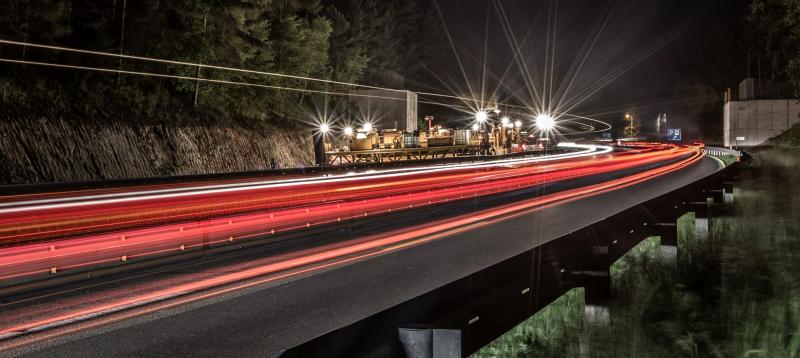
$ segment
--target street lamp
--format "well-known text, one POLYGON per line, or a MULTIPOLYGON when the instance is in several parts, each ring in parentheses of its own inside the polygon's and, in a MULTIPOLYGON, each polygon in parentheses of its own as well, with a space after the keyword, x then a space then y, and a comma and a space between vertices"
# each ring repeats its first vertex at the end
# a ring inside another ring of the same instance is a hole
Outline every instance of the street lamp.
POLYGON ((480 127, 480 125, 476 123, 472 125, 472 130, 475 131, 479 131, 480 127))
POLYGON ((510 119, 507 117, 502 117, 501 119, 501 123, 503 126, 507 126, 510 122, 510 119))
POLYGON ((367 122, 363 124, 363 130, 368 133, 372 131, 372 124, 368 122, 367 122))
POLYGON ((322 134, 327 134, 330 130, 330 126, 326 123, 321 123, 319 129, 322 134))
POLYGON ((487 121, 488 117, 487 113, 481 111, 481 112, 476 113, 476 115, 475 116, 478 123, 483 123, 487 121))
POLYGON ((625 113, 625 121, 629 121, 629 125, 625 127, 624 134, 630 138, 632 138, 638 135, 638 130, 636 125, 635 118, 631 113, 625 113))
POLYGON ((348 126, 344 128, 344 134, 349 137, 353 135, 353 128, 349 126, 348 126))
POLYGON ((546 113, 542 113, 536 116, 535 122, 536 126, 541 130, 547 131, 553 129, 555 126, 555 121, 553 117, 546 113))
POLYGON ((514 124, 516 128, 521 128, 522 124, 521 120, 516 120, 514 124))

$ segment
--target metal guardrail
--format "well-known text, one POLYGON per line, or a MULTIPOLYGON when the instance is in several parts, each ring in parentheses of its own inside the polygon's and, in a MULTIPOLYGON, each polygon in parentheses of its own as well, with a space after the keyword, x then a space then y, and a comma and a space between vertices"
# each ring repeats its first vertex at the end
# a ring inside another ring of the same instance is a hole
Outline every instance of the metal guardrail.
POLYGON ((706 154, 711 155, 718 156, 729 155, 737 157, 741 157, 741 151, 730 149, 718 147, 706 147, 703 149, 706 154))

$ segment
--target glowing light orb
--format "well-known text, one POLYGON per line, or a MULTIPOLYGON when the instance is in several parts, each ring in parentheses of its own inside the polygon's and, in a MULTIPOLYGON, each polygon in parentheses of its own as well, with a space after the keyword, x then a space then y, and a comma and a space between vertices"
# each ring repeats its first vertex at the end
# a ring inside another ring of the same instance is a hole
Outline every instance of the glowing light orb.
POLYGON ((510 120, 508 117, 505 117, 501 118, 501 123, 503 126, 507 126, 509 124, 510 120))
POLYGON ((366 132, 371 132, 373 127, 372 128, 372 124, 368 122, 367 122, 363 124, 363 130, 366 132))
POLYGON ((555 119, 551 116, 549 114, 543 113, 536 116, 535 122, 536 126, 541 130, 550 130, 554 128, 555 126, 555 119))
POLYGON ((480 128, 481 127, 477 124, 473 124, 472 126, 472 130, 474 131, 478 131, 480 128))
POLYGON ((476 113, 476 120, 480 123, 481 123, 485 122, 488 118, 488 117, 487 113, 483 112, 480 112, 476 113))
POLYGON ((320 132, 324 134, 328 133, 330 129, 330 126, 326 123, 322 123, 319 128, 320 132))
POLYGON ((519 120, 517 120, 516 122, 515 120, 514 126, 517 128, 521 128, 522 124, 523 123, 519 120))
POLYGON ((344 134, 347 136, 352 136, 353 134, 353 128, 349 126, 344 128, 344 134))

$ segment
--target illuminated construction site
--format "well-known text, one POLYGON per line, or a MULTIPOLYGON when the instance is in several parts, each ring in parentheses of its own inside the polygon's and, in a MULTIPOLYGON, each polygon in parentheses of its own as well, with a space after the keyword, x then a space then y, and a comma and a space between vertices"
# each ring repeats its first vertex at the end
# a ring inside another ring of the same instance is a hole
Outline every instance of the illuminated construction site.
MULTIPOLYGON (((438 124, 433 116, 423 116, 424 128, 418 128, 416 94, 407 91, 385 94, 370 90, 358 94, 379 95, 377 99, 372 97, 359 97, 354 101, 364 119, 349 121, 357 124, 334 128, 326 123, 319 130, 324 150, 324 162, 320 159, 320 165, 337 165, 359 163, 377 163, 465 156, 478 156, 503 155, 527 152, 544 151, 553 146, 548 135, 541 133, 529 133, 527 126, 521 119, 513 120, 502 112, 495 104, 476 114, 473 123, 460 126, 449 126, 438 124)), ((537 125, 552 126, 552 118, 536 118, 537 125)))

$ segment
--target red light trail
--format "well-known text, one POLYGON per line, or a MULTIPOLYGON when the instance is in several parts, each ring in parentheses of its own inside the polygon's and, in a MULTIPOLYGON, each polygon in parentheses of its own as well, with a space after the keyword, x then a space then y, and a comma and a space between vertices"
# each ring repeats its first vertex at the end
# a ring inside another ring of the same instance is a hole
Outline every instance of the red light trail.
MULTIPOLYGON (((99 234, 0 248, 0 282, 31 277, 44 277, 58 273, 184 251, 332 223, 463 199, 517 190, 543 184, 654 164, 687 156, 693 150, 689 148, 674 148, 669 150, 610 156, 597 159, 580 160, 537 166, 526 166, 420 176, 415 174, 401 177, 380 178, 351 182, 313 184, 302 188, 281 188, 258 192, 263 197, 246 199, 239 193, 227 196, 214 195, 195 200, 173 201, 128 205, 112 210, 105 204, 85 208, 80 211, 59 209, 54 213, 46 212, 22 218, 16 213, 17 218, 36 223, 58 219, 54 225, 65 226, 75 221, 90 220, 127 226, 137 221, 133 219, 121 222, 113 221, 117 212, 144 215, 155 220, 177 220, 185 217, 173 211, 200 212, 204 215, 230 214, 229 210, 250 211, 254 209, 275 208, 257 212, 99 234), (295 200, 280 206, 275 201, 287 200, 295 200), (161 205, 175 209, 161 209, 161 205)), ((16 223, 22 226, 34 224, 16 223)))
MULTIPOLYGON (((81 325, 80 329, 137 316, 284 278, 385 253, 515 218, 543 208, 629 186, 691 165, 703 157, 698 148, 683 148, 662 153, 654 158, 642 157, 635 161, 639 166, 661 161, 670 161, 671 163, 617 179, 529 199, 447 219, 360 238, 276 257, 265 259, 247 266, 228 267, 202 278, 143 292, 92 304, 80 303, 73 309, 59 307, 63 312, 45 317, 33 316, 0 328, 0 337, 10 338, 21 334, 39 332, 45 329, 57 328, 49 332, 43 332, 31 339, 42 340, 57 335, 66 334, 75 329, 66 324, 102 315, 106 318, 89 321, 81 325)), ((432 190, 422 201, 428 200, 432 203, 459 198, 467 193, 479 193, 475 190, 485 190, 481 195, 515 189, 524 183, 539 182, 530 177, 509 177, 501 186, 486 188, 484 183, 475 184, 477 188, 444 189, 440 191, 432 190)), ((354 203, 361 205, 374 205, 373 210, 379 210, 385 202, 385 197, 354 203)), ((613 163, 609 167, 601 166, 605 170, 621 170, 631 167, 631 162, 613 163)), ((588 175, 592 168, 582 168, 577 172, 568 174, 560 173, 560 178, 588 175)), ((262 224, 239 228, 252 230, 251 235, 258 235, 259 225, 262 236, 265 232, 262 224)), ((22 246, 3 258, 29 254, 22 246)), ((143 237, 175 232, 168 230, 148 229, 150 234, 143 237)), ((229 231, 221 229, 214 232, 223 236, 229 231)), ((233 225, 221 220, 220 225, 224 228, 233 225)), ((156 240, 150 240, 146 246, 150 249, 156 240)), ((551 180, 555 180, 555 173, 547 173, 551 180)), ((89 245, 106 243, 98 239, 89 245)), ((113 251, 112 247, 98 248, 99 252, 105 249, 113 251)), ((409 201, 420 195, 408 195, 409 201)), ((258 221, 257 215, 251 214, 253 220, 258 221)), ((334 206, 329 204, 328 210, 332 210, 334 206)), ((86 251, 82 248, 75 253, 86 251)))

